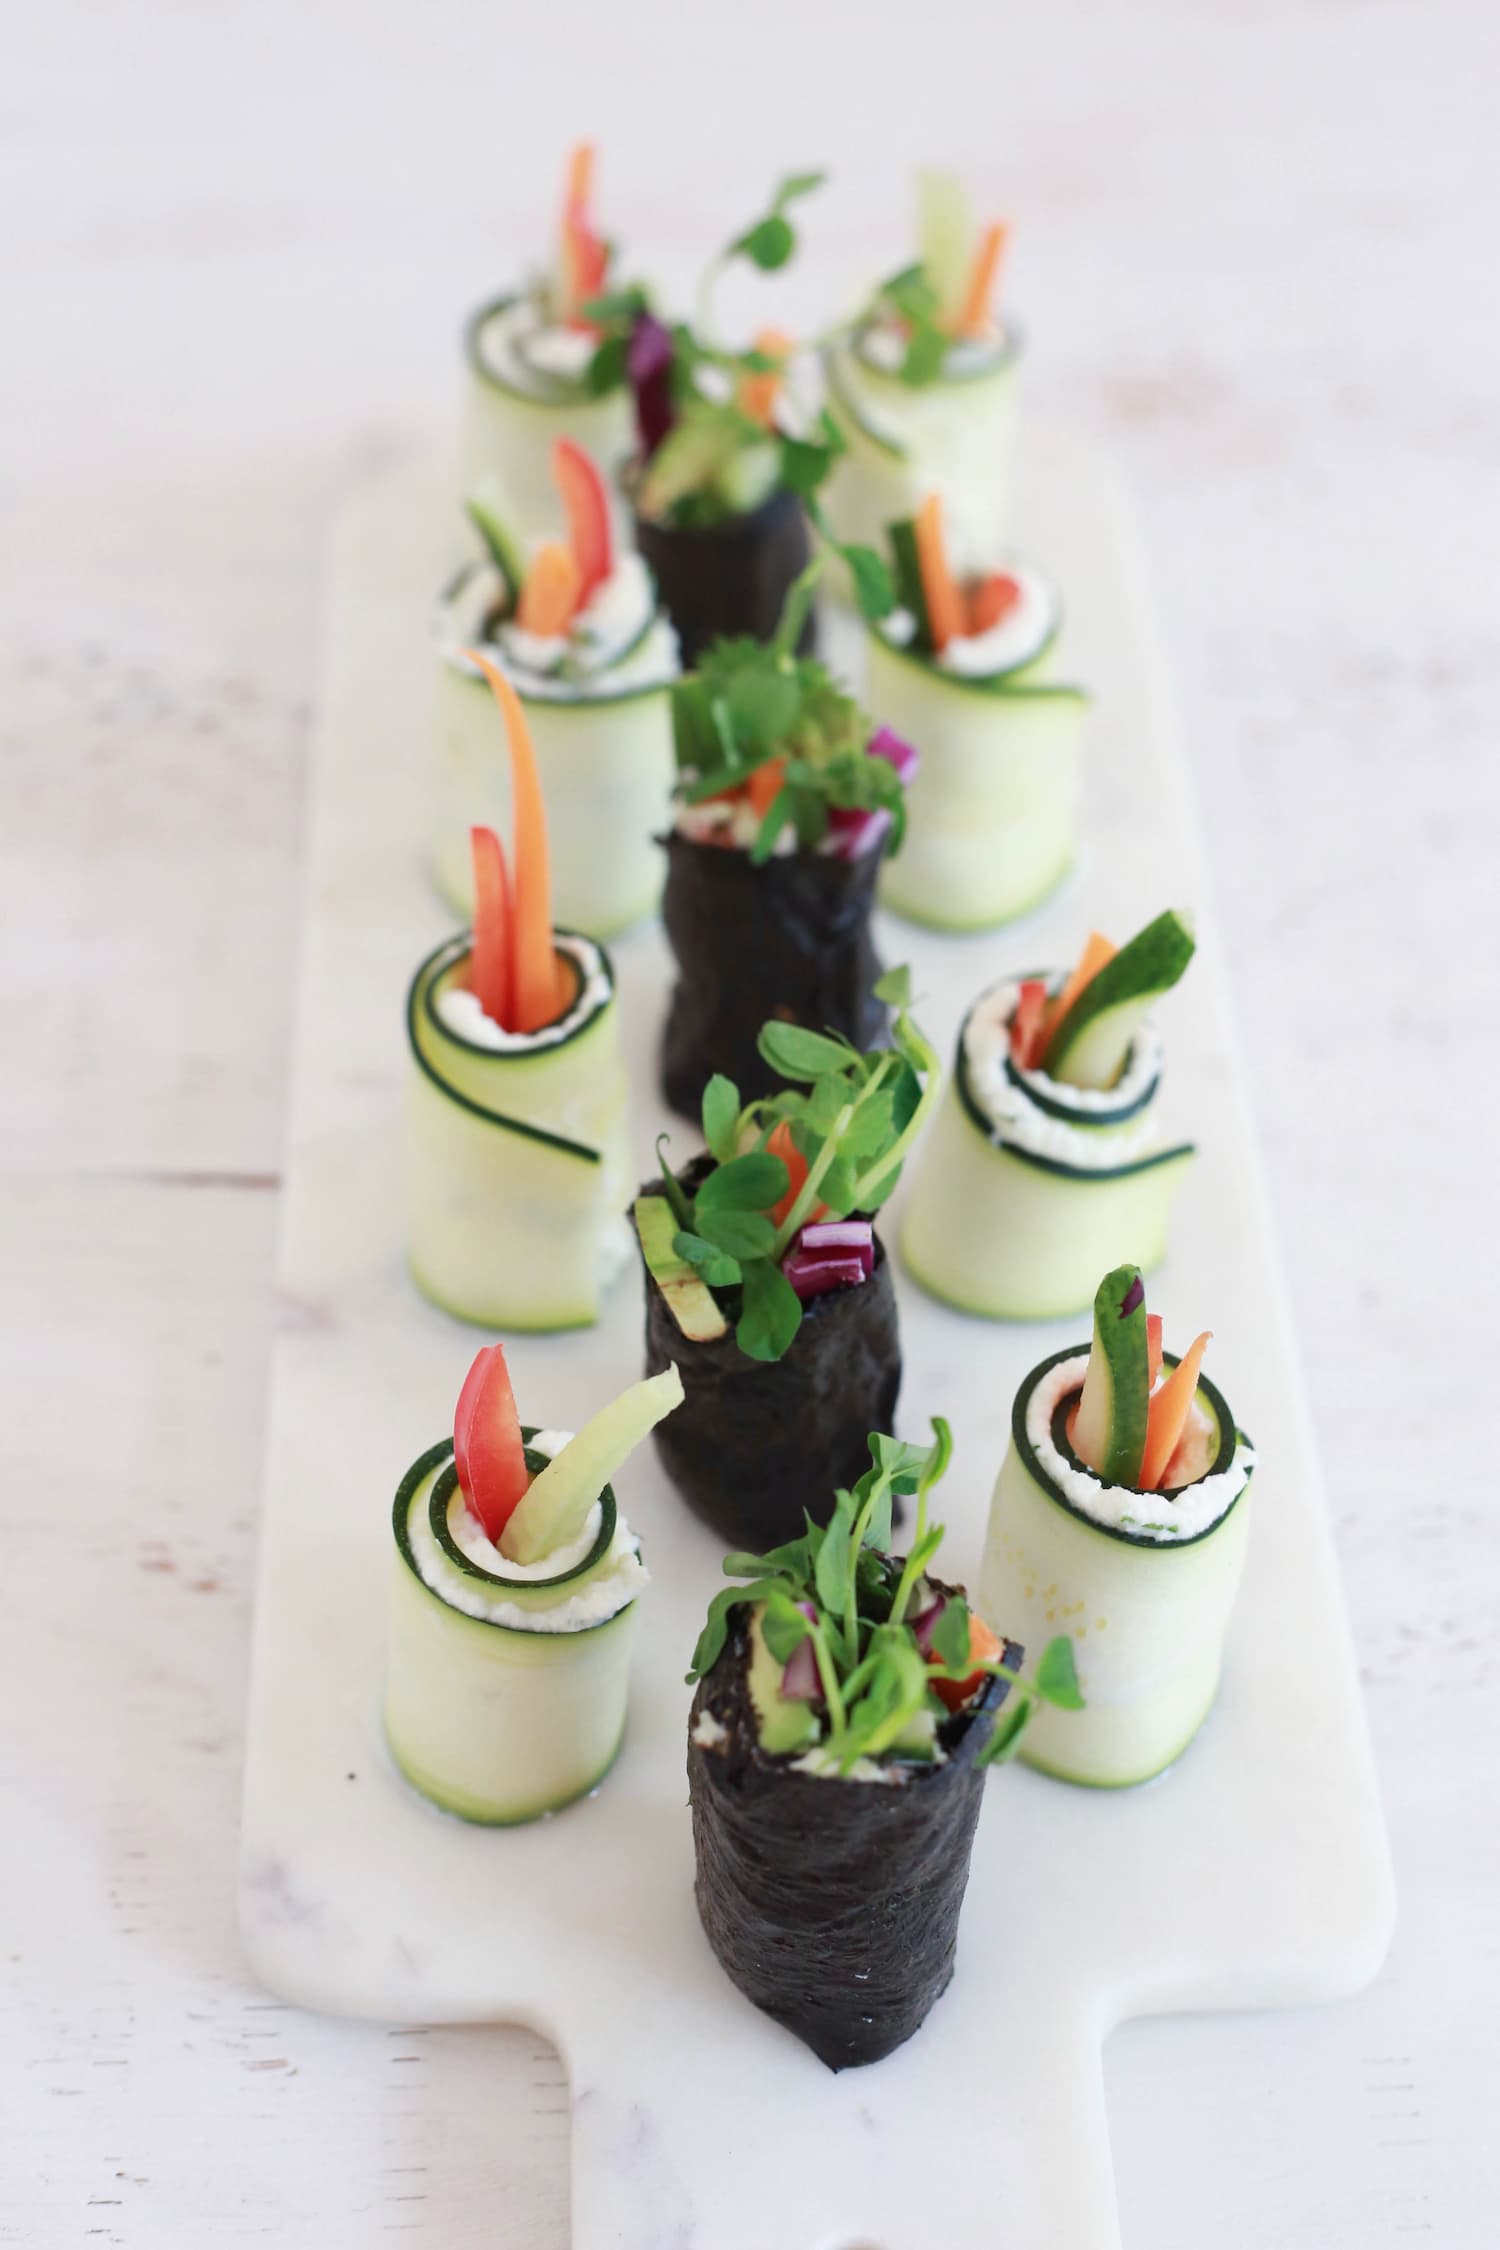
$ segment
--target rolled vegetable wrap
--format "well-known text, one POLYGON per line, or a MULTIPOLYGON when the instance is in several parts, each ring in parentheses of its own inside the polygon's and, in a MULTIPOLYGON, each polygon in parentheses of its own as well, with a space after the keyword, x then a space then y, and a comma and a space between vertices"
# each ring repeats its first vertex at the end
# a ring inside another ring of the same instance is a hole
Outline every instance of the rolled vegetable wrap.
POLYGON ((1108 1276, 1097 1294, 1093 1345, 1064 1348, 1034 1368, 1017 1393, 1009 1445, 992 1500, 981 1578, 984 1605, 1033 1632, 1052 1619, 1071 1634, 1085 1710, 1063 1723, 1048 1710, 1039 1714, 1020 1755, 1058 1778, 1099 1786, 1124 1786, 1147 1779, 1173 1763, 1194 1739, 1214 1699, 1250 1525, 1249 1486, 1255 1458, 1220 1392, 1199 1373, 1206 1335, 1182 1359, 1161 1350, 1160 1323, 1148 1319, 1139 1271, 1127 1265, 1108 1276))
MULTIPOLYGON (((691 667, 711 642, 725 635, 744 635, 764 642, 773 636, 789 588, 809 563, 810 545, 806 519, 798 496, 778 486, 754 507, 703 523, 635 516, 634 533, 637 545, 653 573, 679 639, 683 664, 691 667)), ((810 611, 800 630, 800 649, 805 653, 814 646, 815 624, 810 611)))
POLYGON ((1055 1319, 1089 1306, 1100 1269, 1130 1256, 1149 1270, 1165 1255, 1171 1210, 1195 1152, 1191 1143, 1164 1139, 1159 1110, 1164 1054, 1146 1012, 1183 972, 1194 945, 1182 917, 1168 912, 1118 952, 1095 935, 1075 971, 999 983, 980 996, 961 1025, 952 1073, 930 1139, 921 1154, 902 1227, 901 1254, 910 1272, 931 1293, 968 1312, 1001 1319, 1055 1319))
POLYGON ((946 173, 918 175, 919 261, 882 286, 851 330, 824 355, 828 407, 847 448, 832 469, 824 505, 838 539, 878 547, 885 524, 911 515, 924 495, 937 492, 962 543, 985 553, 1006 537, 1019 395, 1020 329, 992 309, 1008 231, 1000 224, 978 225, 961 183, 946 173))
POLYGON ((807 1516, 827 1513, 833 1489, 858 1475, 869 1427, 892 1420, 902 1372, 891 1272, 870 1215, 890 1195, 936 1091, 935 1057, 907 1012, 906 974, 899 970, 885 990, 896 1006, 891 1046, 864 1053, 776 1021, 762 1027, 762 1057, 785 1084, 778 1096, 741 1106, 739 1089, 722 1077, 712 1081, 702 1103, 708 1154, 644 1187, 634 1213, 646 1278, 646 1363, 649 1372, 676 1364, 687 1396, 683 1412, 657 1433, 660 1458, 686 1503, 729 1544, 764 1547, 798 1535, 807 1516))
MULTIPOLYGON (((557 437, 568 439, 601 463, 612 480, 631 447, 632 408, 624 363, 624 342, 613 320, 600 317, 601 302, 626 302, 640 293, 621 290, 610 273, 611 251, 598 229, 593 212, 594 150, 586 143, 571 152, 554 259, 524 287, 481 304, 465 327, 464 346, 468 387, 462 453, 464 490, 483 480, 496 485, 508 517, 525 540, 545 533, 554 505, 547 455, 557 437)), ((610 511, 621 514, 617 493, 611 489, 610 511)))
POLYGON ((717 642, 672 693, 679 805, 666 846, 667 875, 662 912, 677 969, 662 1036, 662 1089, 672 1108, 694 1115, 710 1077, 721 1072, 749 1095, 772 1092, 776 1078, 759 1051, 760 1026, 770 1016, 871 1046, 885 1026, 869 920, 881 855, 901 847, 906 793, 917 753, 886 728, 877 728, 819 664, 794 653, 819 566, 815 563, 791 591, 774 641, 766 647, 744 640, 717 642))
POLYGON ((673 774, 670 688, 679 671, 675 634, 658 607, 650 573, 640 556, 617 551, 596 464, 574 447, 554 447, 554 470, 569 506, 571 540, 546 542, 529 553, 493 503, 476 497, 469 510, 488 547, 487 559, 466 564, 446 589, 437 610, 439 798, 433 865, 442 891, 460 913, 473 908, 469 831, 476 823, 494 827, 511 846, 506 765, 476 649, 503 667, 524 705, 553 835, 552 893, 559 920, 594 937, 610 937, 654 909, 663 879, 656 837, 668 810, 673 774))
POLYGON ((627 1098, 613 970, 604 949, 575 933, 556 930, 556 953, 575 994, 563 1013, 534 1033, 509 1033, 489 1024, 471 990, 473 944, 467 934, 450 940, 421 963, 408 994, 408 1251, 413 1274, 425 1296, 459 1318, 492 1328, 531 1330, 587 1325, 598 1319, 605 1290, 629 1255, 620 1215, 629 1187, 627 1098))
POLYGON ((469 1821, 500 1825, 524 1822, 560 1808, 597 1787, 618 1752, 624 1729, 635 1602, 648 1583, 637 1540, 618 1508, 610 1477, 652 1421, 676 1402, 673 1384, 639 1385, 597 1416, 580 1436, 520 1427, 501 1349, 481 1350, 460 1396, 453 1438, 431 1448, 411 1467, 396 1493, 385 1717, 387 1740, 400 1770, 432 1803, 469 1821))
POLYGON ((907 843, 899 861, 881 870, 881 902, 920 924, 962 930, 997 926, 1033 908, 1060 883, 1074 859, 1079 747, 1089 708, 1087 692, 1067 682, 1060 665, 1062 604, 1050 582, 1032 564, 989 547, 983 567, 962 568, 950 559, 944 508, 933 490, 910 519, 886 527, 898 596, 897 610, 868 628, 870 702, 895 731, 921 744, 922 759, 909 793, 907 843))
POLYGON ((716 1596, 694 1655, 688 1762, 700 1921, 722 1968, 748 1999, 797 2035, 834 2071, 879 2060, 917 2031, 949 1982, 986 1764, 1012 1749, 1037 1693, 1075 1697, 1063 1648, 1048 1652, 1033 1683, 1012 1694, 1023 1649, 993 1633, 931 1568, 943 1533, 926 1525, 926 1495, 947 1457, 947 1429, 938 1424, 930 1450, 870 1437, 871 1468, 839 1499, 826 1529, 807 1529, 769 1556, 730 1555, 725 1573, 747 1581, 716 1596), (917 1493, 916 1537, 905 1560, 888 1553, 895 1492, 917 1493))

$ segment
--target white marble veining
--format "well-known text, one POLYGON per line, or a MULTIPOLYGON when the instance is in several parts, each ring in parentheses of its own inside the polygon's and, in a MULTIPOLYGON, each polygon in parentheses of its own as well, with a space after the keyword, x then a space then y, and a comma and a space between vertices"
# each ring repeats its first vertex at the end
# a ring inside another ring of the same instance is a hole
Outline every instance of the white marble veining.
POLYGON ((808 284, 894 264, 904 144, 964 163, 1018 218, 1014 299, 1031 335, 1031 403, 1110 441, 1143 508, 1394 1835, 1404 1911, 1389 1966, 1362 2001, 1314 2015, 1136 2025, 1111 2044, 1107 2079, 1127 2249, 1489 2250, 1494 2210, 1481 2181, 1496 2060, 1492 1923, 1500 1849, 1471 1760, 1499 1723, 1496 1519, 1481 1445, 1428 1473, 1450 1342, 1482 1331, 1495 1188, 1444 1149, 1456 1071, 1476 1124, 1494 1109, 1492 855, 1498 813, 1492 492, 1500 450, 1500 351, 1485 276, 1496 185, 1493 12, 1479 0, 1389 6, 1070 1, 1020 17, 955 1, 923 18, 932 52, 914 72, 909 10, 867 10, 858 49, 837 18, 771 0, 762 39, 654 4, 605 14, 582 46, 537 17, 501 42, 481 9, 60 4, 21 16, 7 38, 0 642, 5 1078, 0 1283, 14 1609, 0 1654, 12 1706, 36 1715, 4 1742, 0 2226, 24 2242, 186 2246, 216 2237, 354 2250, 391 2225, 436 2245, 555 2250, 566 2240, 566 2090, 544 2044, 523 2034, 395 2032, 317 2021, 267 2004, 244 1977, 230 1911, 240 1724, 320 546, 333 491, 357 463, 434 428, 456 398, 456 315, 508 269, 580 118, 603 133, 611 225, 665 245, 679 270, 752 211, 768 172, 828 157, 840 178, 813 225, 808 284), (672 24, 700 96, 651 66, 672 24))

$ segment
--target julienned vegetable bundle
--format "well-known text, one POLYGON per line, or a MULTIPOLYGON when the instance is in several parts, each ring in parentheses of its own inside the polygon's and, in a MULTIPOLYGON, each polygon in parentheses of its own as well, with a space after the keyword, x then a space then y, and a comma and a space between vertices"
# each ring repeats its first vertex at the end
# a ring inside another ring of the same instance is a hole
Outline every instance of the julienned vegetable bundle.
POLYGON ((487 1330, 587 1327, 629 1271, 644 1293, 644 1377, 609 1404, 580 1396, 577 1434, 523 1422, 502 1343, 485 1343, 457 1394, 453 1430, 414 1461, 395 1494, 385 1732, 406 1781, 444 1811, 490 1827, 547 1817, 597 1789, 621 1749, 637 1620, 651 1636, 649 1546, 614 1491, 648 1435, 677 1498, 729 1551, 690 1665, 688 1773, 701 1922, 729 1977, 834 2068, 874 2061, 915 2032, 948 1981, 987 1769, 1016 1754, 1059 1779, 1115 1787, 1156 1775, 1187 1749, 1214 1697, 1248 1530, 1253 1452, 1203 1368, 1208 1333, 1174 1354, 1145 1295, 1193 1149, 1160 1130, 1164 1052, 1151 1018, 1192 961, 1191 927, 1167 909, 1119 944, 1096 930, 1073 961, 1011 966, 973 1002, 946 1083, 909 970, 875 958, 874 900, 938 928, 997 926, 1047 891, 1070 864, 1077 746, 1089 698, 1066 674, 1063 598, 1044 571, 1003 545, 1020 333, 993 309, 1005 238, 943 174, 919 181, 918 254, 819 338, 766 329, 736 348, 718 334, 715 282, 731 262, 778 273, 820 174, 797 174, 708 267, 692 321, 671 320, 620 264, 596 217, 592 151, 571 159, 555 259, 470 323, 469 554, 438 604, 441 886, 472 922, 418 965, 408 995, 408 1232, 414 1281, 440 1308, 487 1330), (897 1263, 933 1295, 991 1320, 1092 1314, 1091 1334, 1041 1360, 1022 1385, 994 1488, 977 1599, 938 1573, 933 1498, 953 1450, 945 1420, 919 1445, 895 1436, 902 1371, 897 1263), (659 1035, 662 1092, 693 1137, 662 1136, 649 1169, 632 1143, 615 970, 602 942, 650 910, 658 896, 676 967, 659 1035), (870 663, 863 701, 817 653, 817 601, 843 592, 864 619, 870 663), (883 1215, 905 1177, 901 1228, 884 1240, 883 1215))

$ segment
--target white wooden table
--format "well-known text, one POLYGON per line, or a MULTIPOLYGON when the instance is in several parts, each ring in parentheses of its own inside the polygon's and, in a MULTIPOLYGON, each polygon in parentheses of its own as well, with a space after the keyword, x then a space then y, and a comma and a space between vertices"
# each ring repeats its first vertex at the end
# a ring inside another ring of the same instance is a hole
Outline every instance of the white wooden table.
POLYGON ((1018 217, 1015 295, 1031 330, 1033 401, 1114 444, 1142 502, 1238 995, 1395 1844, 1403 1914, 1388 1970, 1362 2001, 1317 2014, 1138 2025, 1111 2046, 1109 2080, 1126 2242, 1143 2250, 1489 2250, 1495 2239, 1497 1599, 1500 1567, 1481 1361, 1497 1200, 1474 1163, 1493 1137, 1497 659, 1493 530, 1500 364, 1492 291, 1495 31, 1486 0, 1414 8, 1239 5, 871 8, 856 55, 840 12, 766 0, 753 46, 740 13, 607 8, 587 39, 478 8, 57 3, 8 25, 1 148, 0 552, 0 1026, 0 1323, 9 1609, 0 1655, 0 2244, 269 2242, 278 2250, 351 2250, 399 2232, 447 2250, 558 2250, 566 2241, 567 2089, 553 2057, 519 2032, 377 2030, 296 2016, 248 1985, 231 1921, 239 1749, 320 540, 333 492, 363 460, 431 433, 453 406, 456 314, 496 279, 574 130, 603 135, 610 221, 681 269, 750 212, 771 173, 825 158, 837 168, 803 286, 879 263, 900 236, 906 151, 965 163, 1018 217), (1462 1139, 1445 1140, 1444 1075, 1461 1086, 1462 1139))

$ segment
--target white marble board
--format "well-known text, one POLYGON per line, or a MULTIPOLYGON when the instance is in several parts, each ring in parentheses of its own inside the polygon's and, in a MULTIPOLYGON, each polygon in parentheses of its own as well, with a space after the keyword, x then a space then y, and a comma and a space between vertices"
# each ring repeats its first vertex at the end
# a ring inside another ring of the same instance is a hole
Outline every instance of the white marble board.
MULTIPOLYGON (((1125 1796, 1075 1791, 1010 1768, 989 1783, 952 1988, 913 2043, 878 2067, 835 2076, 738 1996, 708 1953, 692 1909, 683 1673, 719 1558, 644 1457, 618 1480, 655 1578, 642 1619, 626 1753, 597 1797, 534 1829, 488 1833, 445 1820, 408 1791, 387 1759, 378 1728, 391 1494, 409 1460, 444 1431, 476 1337, 420 1300, 403 1270, 400 1184, 401 1000, 412 966, 449 924, 422 876, 429 762, 427 614, 450 543, 441 463, 411 457, 357 488, 342 511, 330 556, 246 1772, 240 1908, 247 1952, 272 1992, 313 2008, 403 2022, 526 2021, 556 2040, 572 2085, 575 2250, 927 2250, 936 2232, 1012 2250, 1108 2250, 1118 2239, 1101 2079, 1102 2040, 1125 2017, 1172 2010, 1283 2005, 1350 1993, 1375 1974, 1389 1937, 1394 1904, 1384 1831, 1201 872, 1184 762, 1175 743, 1128 516, 1112 479, 1093 454, 1033 430, 1020 476, 1018 538, 1066 587, 1073 670, 1096 690, 1079 872, 1046 908, 1000 936, 948 940, 881 919, 884 958, 912 961, 925 1023, 946 1054, 967 998, 1000 971, 1066 958, 1094 924, 1122 937, 1168 902, 1198 913, 1200 958, 1162 1012, 1174 1119, 1201 1142, 1170 1262, 1150 1291, 1172 1334, 1213 1327, 1212 1370, 1258 1445, 1257 1522, 1220 1705, 1189 1756, 1162 1781, 1125 1796)), ((936 1410, 953 1421, 957 1457, 944 1492, 952 1576, 973 1576, 1016 1381, 1082 1325, 993 1328, 938 1307, 898 1273, 906 1367, 900 1427, 916 1436, 936 1410)), ((640 1371, 640 1283, 628 1276, 598 1330, 507 1347, 527 1419, 571 1426, 640 1371)), ((651 928, 616 944, 642 1168, 661 1124, 652 1065, 667 959, 651 928)))

